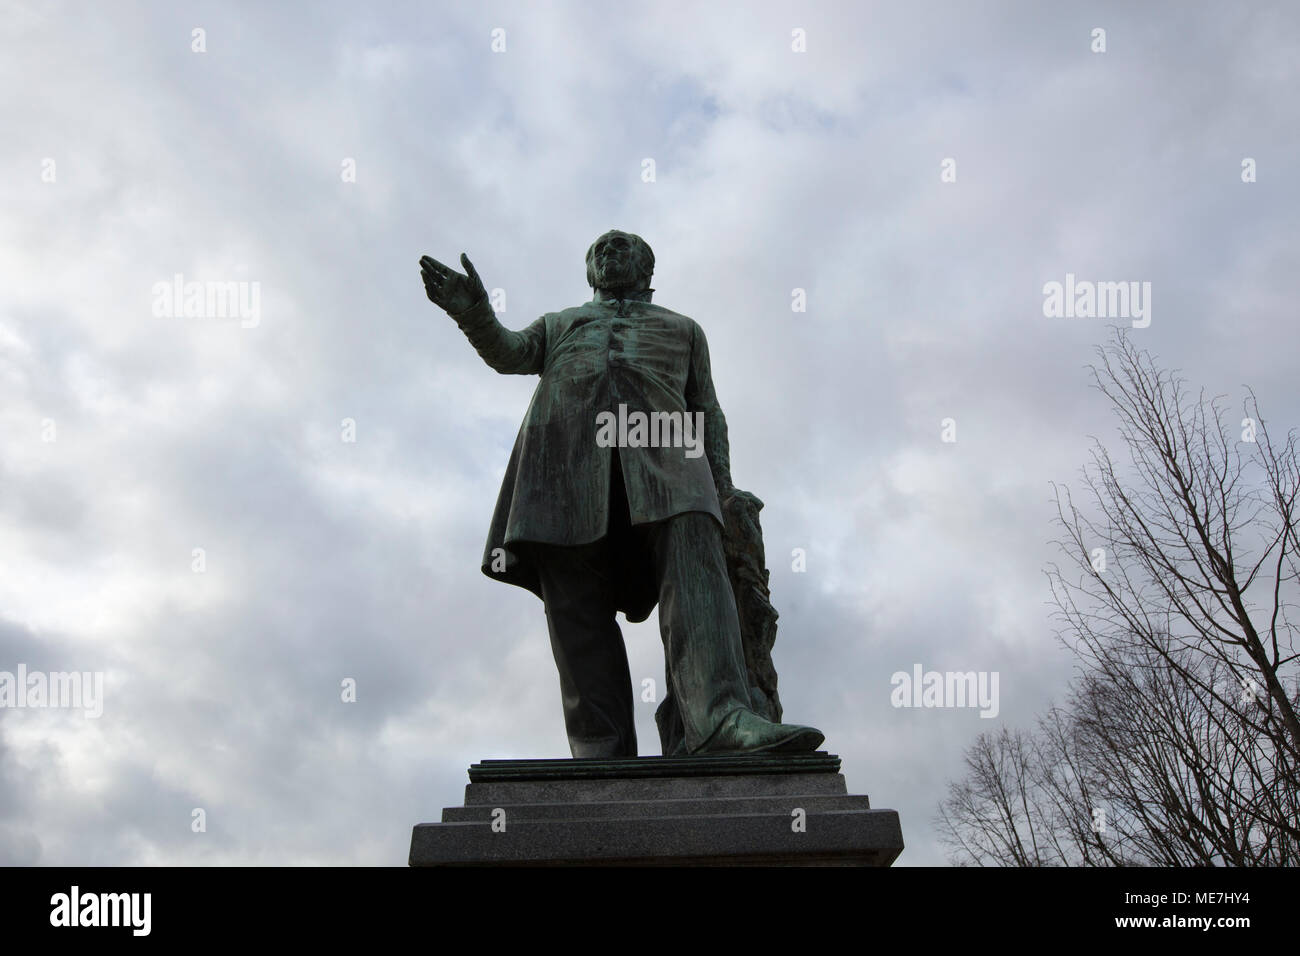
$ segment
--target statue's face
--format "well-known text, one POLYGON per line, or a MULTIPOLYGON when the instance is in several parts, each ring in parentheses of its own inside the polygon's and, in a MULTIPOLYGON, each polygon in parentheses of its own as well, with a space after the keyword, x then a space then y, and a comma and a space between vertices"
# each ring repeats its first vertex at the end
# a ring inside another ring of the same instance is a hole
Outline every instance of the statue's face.
POLYGON ((598 238, 588 251, 587 258, 588 282, 594 288, 619 291, 648 288, 653 269, 653 255, 647 244, 637 236, 619 231, 613 230, 598 238))

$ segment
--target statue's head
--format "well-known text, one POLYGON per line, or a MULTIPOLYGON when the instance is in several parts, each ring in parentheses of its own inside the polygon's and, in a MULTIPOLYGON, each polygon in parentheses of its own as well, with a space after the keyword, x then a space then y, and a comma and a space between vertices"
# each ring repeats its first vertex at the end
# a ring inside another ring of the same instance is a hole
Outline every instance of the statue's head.
POLYGON ((616 292, 641 292, 649 290, 655 262, 653 253, 649 245, 638 236, 616 230, 611 230, 598 238, 586 252, 587 282, 594 289, 616 292))

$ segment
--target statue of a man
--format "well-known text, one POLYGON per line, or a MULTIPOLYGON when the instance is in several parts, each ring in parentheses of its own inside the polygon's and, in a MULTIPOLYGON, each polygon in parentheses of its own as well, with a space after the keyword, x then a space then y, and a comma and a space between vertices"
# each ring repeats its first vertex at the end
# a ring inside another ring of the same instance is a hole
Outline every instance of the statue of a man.
POLYGON ((757 501, 731 483, 726 422, 714 393, 706 337, 696 321, 650 302, 654 255, 640 237, 613 230, 598 238, 585 255, 592 302, 542 316, 522 331, 507 331, 496 319, 483 283, 463 253, 464 275, 425 255, 420 261, 428 298, 452 317, 487 364, 502 374, 538 374, 542 376, 512 451, 489 534, 481 569, 491 577, 528 588, 543 600, 560 681, 567 734, 574 758, 636 757, 632 681, 616 611, 634 622, 646 619, 657 602, 674 723, 680 718, 674 752, 688 754, 815 750, 825 738, 814 728, 765 720, 752 706, 738 617, 723 546, 723 511, 757 501), (624 422, 658 424, 649 436, 624 422))

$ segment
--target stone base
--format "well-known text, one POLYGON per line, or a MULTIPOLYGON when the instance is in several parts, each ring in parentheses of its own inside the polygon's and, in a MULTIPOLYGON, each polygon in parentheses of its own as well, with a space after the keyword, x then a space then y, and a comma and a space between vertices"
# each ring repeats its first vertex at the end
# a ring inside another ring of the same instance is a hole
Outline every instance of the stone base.
POLYGON ((891 865, 904 848, 897 811, 870 809, 867 795, 848 795, 838 756, 820 752, 790 755, 768 754, 598 760, 494 760, 471 765, 464 806, 444 809, 441 822, 414 826, 409 860, 410 866, 633 865, 891 865), (801 832, 793 825, 802 818, 801 832))

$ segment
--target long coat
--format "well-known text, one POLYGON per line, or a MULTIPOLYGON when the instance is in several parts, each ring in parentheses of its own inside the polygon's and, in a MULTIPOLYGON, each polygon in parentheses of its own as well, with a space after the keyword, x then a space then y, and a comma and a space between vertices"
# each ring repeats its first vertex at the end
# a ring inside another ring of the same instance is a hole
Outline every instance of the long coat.
MULTIPOLYGON (((618 456, 632 525, 645 524, 694 510, 709 513, 723 526, 718 494, 731 492, 726 421, 714 394, 706 335, 693 319, 651 303, 649 291, 618 299, 597 300, 542 316, 522 331, 509 331, 498 323, 486 298, 454 318, 486 363, 501 374, 541 374, 507 466, 483 556, 482 571, 492 578, 525 587, 541 596, 531 543, 570 546, 596 542, 608 532, 612 450, 598 441, 598 414, 606 412, 635 421, 634 413, 677 413, 702 423, 703 454, 693 457, 685 447, 618 447, 618 456)), ((633 562, 619 569, 618 607, 632 622, 646 619, 657 599, 646 564, 633 562)))

